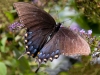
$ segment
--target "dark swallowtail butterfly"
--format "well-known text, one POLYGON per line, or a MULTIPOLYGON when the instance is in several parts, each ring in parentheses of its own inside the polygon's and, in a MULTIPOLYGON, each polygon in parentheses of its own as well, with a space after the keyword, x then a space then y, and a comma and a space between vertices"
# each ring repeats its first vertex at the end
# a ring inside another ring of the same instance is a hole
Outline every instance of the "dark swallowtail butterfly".
MULTIPOLYGON (((77 55, 75 54, 82 55, 89 55, 90 51, 90 48, 87 42, 80 36, 72 31, 68 28, 64 27, 60 27, 61 25, 61 23, 56 24, 55 20, 46 12, 43 10, 37 7, 33 4, 22 2, 17 2, 19 3, 14 3, 14 7, 16 8, 18 15, 20 19, 20 22, 25 25, 26 30, 25 39, 26 49, 25 53, 29 55, 29 56, 36 57, 37 61, 39 62, 39 67, 42 62, 46 62, 48 60, 52 61, 54 59, 60 57, 58 56, 62 54, 71 55, 77 55)), ((36 71, 40 68, 38 67, 39 68, 35 71, 38 72, 36 71)))

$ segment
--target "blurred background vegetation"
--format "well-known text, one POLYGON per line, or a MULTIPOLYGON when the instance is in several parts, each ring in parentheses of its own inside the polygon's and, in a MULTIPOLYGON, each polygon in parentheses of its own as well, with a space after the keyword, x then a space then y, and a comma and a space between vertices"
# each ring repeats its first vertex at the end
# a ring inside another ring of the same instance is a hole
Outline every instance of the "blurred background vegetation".
MULTIPOLYGON (((14 8, 13 7, 13 3, 16 2, 20 2, 18 1, 25 2, 32 2, 36 3, 39 7, 43 9, 52 15, 56 21, 56 22, 60 22, 65 21, 65 25, 69 26, 73 23, 77 23, 80 27, 87 30, 88 29, 92 29, 94 35, 99 36, 100 36, 100 0, 32 0, 34 1, 26 0, 0 0, 0 75, 49 75, 43 71, 47 66, 46 65, 42 65, 42 70, 35 74, 34 71, 37 67, 37 63, 34 62, 34 59, 26 57, 28 56, 26 55, 19 60, 18 59, 19 56, 24 52, 25 48, 23 41, 24 30, 22 30, 19 32, 11 32, 8 27, 13 23, 17 21, 18 21, 18 16, 14 8)), ((87 57, 83 57, 81 63, 77 63, 71 68, 66 72, 62 72, 57 75, 100 75, 100 66, 99 64, 91 65, 90 62, 90 58, 88 55, 87 57)))

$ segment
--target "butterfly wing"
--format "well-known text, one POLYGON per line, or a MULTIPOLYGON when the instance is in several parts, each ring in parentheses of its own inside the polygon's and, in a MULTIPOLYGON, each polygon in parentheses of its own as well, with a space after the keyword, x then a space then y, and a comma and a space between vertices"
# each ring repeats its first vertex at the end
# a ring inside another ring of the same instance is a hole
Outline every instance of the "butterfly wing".
POLYGON ((44 11, 45 10, 40 9, 33 4, 31 4, 23 2, 17 2, 19 3, 14 3, 14 7, 16 8, 18 15, 20 19, 20 22, 25 25, 25 26, 27 29, 25 36, 26 49, 26 53, 31 55, 32 53, 34 57, 35 57, 37 53, 44 45, 47 41, 47 37, 49 36, 56 24, 54 20, 49 14, 44 11))
POLYGON ((38 59, 40 60, 47 61, 48 59, 52 61, 54 58, 58 58, 60 54, 73 55, 89 55, 90 51, 90 48, 87 42, 80 36, 69 29, 64 27, 61 27, 59 30, 48 43, 44 46, 40 52, 40 54, 38 54, 38 59))

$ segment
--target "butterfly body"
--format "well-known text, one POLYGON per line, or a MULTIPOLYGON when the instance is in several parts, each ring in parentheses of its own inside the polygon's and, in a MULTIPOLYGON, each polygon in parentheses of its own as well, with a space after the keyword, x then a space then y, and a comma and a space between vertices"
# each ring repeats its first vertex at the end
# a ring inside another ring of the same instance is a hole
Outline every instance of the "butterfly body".
POLYGON ((61 54, 70 55, 89 55, 90 53, 90 48, 88 44, 82 37, 75 33, 71 30, 68 28, 64 27, 60 27, 61 25, 61 23, 56 24, 55 20, 46 12, 43 10, 37 7, 33 4, 31 4, 23 2, 17 2, 19 3, 14 3, 14 7, 16 8, 19 18, 20 18, 20 22, 25 25, 26 30, 25 39, 26 49, 25 53, 26 53, 30 56, 34 57, 38 56, 37 61, 40 63, 44 61, 45 63, 48 60, 53 61, 53 59, 57 59, 61 54))

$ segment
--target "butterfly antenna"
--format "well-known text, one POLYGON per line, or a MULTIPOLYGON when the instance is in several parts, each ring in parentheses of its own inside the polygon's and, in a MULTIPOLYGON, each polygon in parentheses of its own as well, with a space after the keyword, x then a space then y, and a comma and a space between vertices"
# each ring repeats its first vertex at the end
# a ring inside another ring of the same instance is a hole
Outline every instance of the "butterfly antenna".
POLYGON ((63 24, 67 21, 71 20, 72 19, 69 19, 65 20, 59 23, 63 24))
POLYGON ((26 53, 26 50, 18 59, 18 60, 23 57, 26 53))

